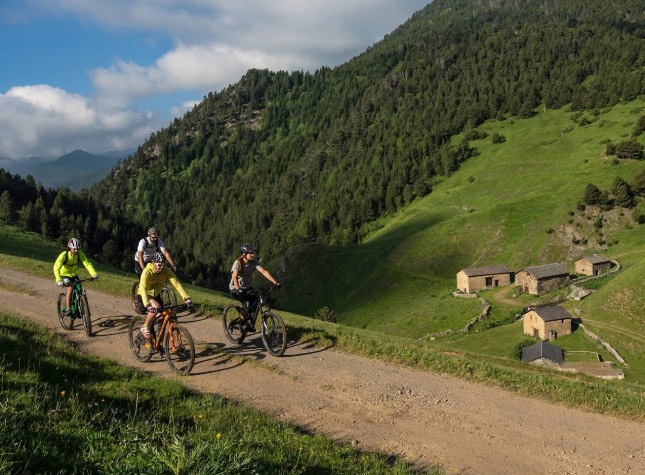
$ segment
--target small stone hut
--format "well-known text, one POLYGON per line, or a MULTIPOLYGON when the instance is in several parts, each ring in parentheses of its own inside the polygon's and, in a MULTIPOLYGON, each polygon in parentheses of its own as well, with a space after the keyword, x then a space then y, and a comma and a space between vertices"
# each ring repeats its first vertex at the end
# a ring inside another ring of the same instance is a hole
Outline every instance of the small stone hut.
POLYGON ((515 278, 516 282, 521 286, 523 291, 530 294, 539 296, 546 292, 564 286, 569 280, 569 275, 566 265, 559 263, 552 263, 544 265, 528 267, 516 273, 515 278))
POLYGON ((461 292, 470 293, 482 290, 511 284, 513 280, 513 273, 507 267, 500 265, 493 265, 491 266, 474 268, 467 268, 460 270, 457 274, 457 287, 461 292))
POLYGON ((590 275, 599 275, 609 271, 611 267, 611 262, 609 258, 599 254, 594 254, 589 256, 585 256, 575 262, 575 270, 577 274, 590 275))
POLYGON ((534 337, 538 337, 542 340, 553 340, 560 336, 567 335, 572 333, 572 316, 562 306, 551 306, 549 307, 543 307, 530 310, 523 315, 523 330, 524 334, 534 337))
POLYGON ((564 360, 564 353, 562 349, 543 340, 532 345, 522 348, 522 354, 521 359, 522 361, 539 365, 547 365, 554 364, 561 365, 564 360))

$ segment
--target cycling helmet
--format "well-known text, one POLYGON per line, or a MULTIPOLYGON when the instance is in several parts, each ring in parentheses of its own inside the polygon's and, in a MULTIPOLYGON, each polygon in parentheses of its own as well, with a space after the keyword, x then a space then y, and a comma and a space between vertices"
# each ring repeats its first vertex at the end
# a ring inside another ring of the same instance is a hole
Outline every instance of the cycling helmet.
POLYGON ((71 238, 68 242, 68 248, 80 250, 81 248, 81 244, 79 239, 75 238, 71 238))
POLYGON ((148 236, 153 236, 158 237, 159 235, 158 231, 156 228, 152 227, 148 230, 148 236))
POLYGON ((152 254, 150 261, 154 263, 164 263, 164 257, 162 253, 160 252, 156 252, 152 254))
POLYGON ((248 243, 245 243, 241 245, 240 249, 242 254, 249 253, 255 253, 255 250, 252 245, 248 243))

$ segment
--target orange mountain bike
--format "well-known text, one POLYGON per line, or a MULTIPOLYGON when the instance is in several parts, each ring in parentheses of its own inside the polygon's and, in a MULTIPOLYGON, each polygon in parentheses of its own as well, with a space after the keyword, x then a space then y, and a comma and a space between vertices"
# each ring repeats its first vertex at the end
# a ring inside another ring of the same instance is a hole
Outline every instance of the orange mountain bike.
POLYGON ((131 352, 136 359, 143 362, 148 362, 156 352, 167 361, 171 369, 181 375, 186 375, 193 369, 195 358, 195 349, 192 337, 186 328, 178 324, 176 311, 193 310, 184 304, 161 307, 151 327, 151 337, 147 340, 140 331, 146 316, 135 316, 130 323, 129 332, 129 341, 131 352))

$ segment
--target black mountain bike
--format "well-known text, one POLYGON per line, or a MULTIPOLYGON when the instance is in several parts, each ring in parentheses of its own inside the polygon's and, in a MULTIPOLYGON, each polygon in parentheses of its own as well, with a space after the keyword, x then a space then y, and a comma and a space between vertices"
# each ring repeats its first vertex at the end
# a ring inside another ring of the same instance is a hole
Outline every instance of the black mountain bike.
POLYGON ((68 330, 72 330, 76 319, 81 319, 87 336, 92 336, 92 330, 91 315, 85 289, 83 288, 82 283, 87 281, 96 280, 92 277, 75 281, 68 281, 62 286, 67 287, 72 286, 71 303, 69 314, 65 315, 66 307, 66 293, 60 293, 57 300, 57 310, 59 322, 64 329, 68 330))
POLYGON ((131 320, 128 335, 131 352, 136 359, 143 362, 148 362, 154 353, 159 353, 167 362, 171 369, 181 375, 186 375, 193 369, 195 358, 195 347, 191 334, 184 326, 177 324, 177 311, 193 310, 184 304, 165 306, 159 309, 156 317, 151 327, 151 338, 145 338, 141 332, 141 328, 145 320, 145 316, 136 316, 131 320))
MULTIPOLYGON (((142 315, 146 314, 147 312, 146 308, 143 305, 141 298, 138 293, 139 282, 138 281, 133 284, 131 291, 131 301, 133 309, 137 314, 142 315)), ((163 305, 168 306, 176 306, 178 303, 177 296, 174 290, 168 285, 164 285, 161 291, 160 297, 161 297, 163 305)))
POLYGON ((247 334, 255 332, 255 325, 258 315, 261 315, 261 333, 264 346, 271 355, 278 357, 283 355, 287 346, 287 334, 285 325, 281 316, 270 309, 268 302, 268 296, 276 287, 272 286, 256 292, 252 289, 247 289, 247 295, 255 295, 255 302, 247 309, 240 305, 230 304, 224 308, 222 319, 225 335, 230 342, 239 344, 243 342, 247 334), (241 319, 243 311, 246 315, 245 319, 241 319))

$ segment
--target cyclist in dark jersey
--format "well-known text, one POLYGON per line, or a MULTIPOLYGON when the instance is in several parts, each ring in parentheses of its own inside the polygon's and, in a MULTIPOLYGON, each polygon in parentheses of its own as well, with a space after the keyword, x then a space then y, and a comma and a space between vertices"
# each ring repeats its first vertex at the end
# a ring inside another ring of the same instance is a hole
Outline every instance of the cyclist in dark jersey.
POLYGON ((256 269, 267 279, 279 289, 280 285, 276 280, 269 272, 261 266, 260 262, 255 259, 255 250, 251 244, 246 243, 241 245, 241 256, 234 261, 231 271, 232 277, 229 285, 229 289, 232 295, 243 303, 245 308, 240 313, 242 319, 247 318, 246 309, 252 306, 257 298, 256 294, 252 291, 251 282, 253 273, 256 269))

